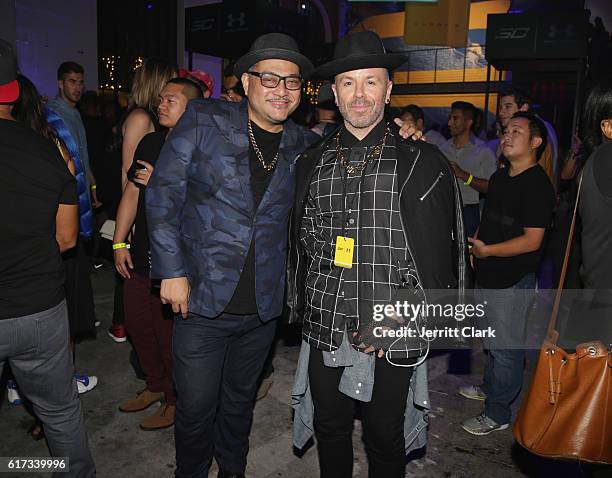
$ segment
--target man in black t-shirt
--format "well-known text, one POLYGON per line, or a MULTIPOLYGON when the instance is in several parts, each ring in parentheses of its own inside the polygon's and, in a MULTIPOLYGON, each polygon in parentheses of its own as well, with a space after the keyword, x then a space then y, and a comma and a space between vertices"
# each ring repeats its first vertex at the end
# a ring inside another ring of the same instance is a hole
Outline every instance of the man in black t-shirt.
POLYGON ((158 285, 149 279, 150 263, 149 239, 147 229, 145 211, 145 189, 166 138, 184 112, 190 99, 203 98, 202 91, 197 84, 186 78, 172 78, 160 92, 159 118, 160 124, 169 129, 148 134, 140 141, 135 152, 133 164, 128 172, 128 181, 118 208, 113 245, 116 269, 124 279, 125 325, 146 376, 147 387, 135 397, 120 403, 119 410, 126 412, 140 411, 165 398, 165 400, 152 415, 144 419, 139 426, 147 431, 173 426, 176 404, 176 397, 172 375, 172 321, 163 315, 158 285), (131 245, 125 244, 131 230, 131 245))
MULTIPOLYGON (((11 115, 12 104, 19 96, 16 61, 10 45, 0 39, 0 213, 3 225, 0 237, 0 374, 5 361, 9 363, 20 390, 32 402, 36 414, 43 423, 52 457, 69 457, 69 476, 89 477, 95 474, 94 464, 89 450, 81 406, 78 396, 69 337, 68 318, 64 292, 64 275, 60 253, 75 246, 78 231, 76 182, 54 145, 25 125, 14 121, 11 115)), ((13 455, 20 455, 15 448, 13 455)))
POLYGON ((522 385, 526 318, 528 307, 535 294, 536 277, 546 230, 550 225, 555 201, 554 189, 544 170, 537 162, 547 145, 546 127, 541 120, 532 114, 519 112, 510 120, 502 138, 502 152, 509 162, 509 167, 500 169, 490 178, 487 201, 480 226, 474 238, 468 238, 472 245, 472 262, 476 272, 476 303, 485 305, 485 314, 479 328, 493 330, 495 335, 483 339, 488 358, 482 386, 459 387, 458 393, 467 398, 486 401, 484 411, 479 416, 466 420, 461 427, 475 435, 485 435, 493 431, 508 428, 511 414, 510 405, 518 394, 522 385))
POLYGON ((176 477, 206 476, 214 457, 220 468, 219 476, 244 477, 248 451, 248 440, 258 379, 273 341, 277 317, 282 313, 284 300, 288 223, 295 183, 294 160, 317 136, 291 122, 288 117, 298 106, 304 78, 313 70, 312 63, 300 53, 296 41, 284 34, 270 33, 257 38, 251 48, 235 65, 235 74, 241 81, 248 99, 240 103, 212 100, 192 100, 165 143, 146 191, 147 224, 151 243, 151 277, 162 279, 160 293, 162 301, 171 305, 175 314, 173 337, 174 376, 178 399, 175 421, 176 477))

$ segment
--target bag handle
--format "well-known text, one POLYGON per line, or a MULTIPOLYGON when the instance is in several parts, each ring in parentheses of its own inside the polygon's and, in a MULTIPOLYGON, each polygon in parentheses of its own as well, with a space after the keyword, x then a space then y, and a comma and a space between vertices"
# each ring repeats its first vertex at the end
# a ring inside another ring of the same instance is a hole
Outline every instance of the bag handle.
POLYGON ((566 277, 570 254, 574 236, 577 213, 583 177, 583 173, 581 173, 578 188, 568 240, 566 247, 564 259, 561 273, 557 290, 553 307, 551 314, 547 331, 547 336, 551 342, 556 343, 558 334, 554 333, 560 305, 560 302, 566 277))

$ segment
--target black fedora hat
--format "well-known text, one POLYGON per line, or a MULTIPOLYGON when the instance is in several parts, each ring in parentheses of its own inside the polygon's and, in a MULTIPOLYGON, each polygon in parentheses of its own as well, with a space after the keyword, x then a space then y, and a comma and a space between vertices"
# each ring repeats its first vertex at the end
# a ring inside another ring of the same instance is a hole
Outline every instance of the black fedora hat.
POLYGON ((356 33, 350 34, 340 39, 336 44, 334 51, 333 60, 318 67, 314 73, 314 75, 321 78, 330 79, 341 73, 348 71, 370 68, 384 68, 393 70, 408 60, 406 54, 395 54, 387 53, 380 37, 374 31, 361 31, 356 33))
POLYGON ((301 74, 303 78, 309 78, 313 71, 314 67, 310 60, 299 52, 299 48, 297 42, 291 37, 285 34, 279 33, 267 33, 255 39, 248 52, 235 62, 234 73, 238 78, 257 62, 270 59, 279 59, 289 61, 299 66, 301 74))

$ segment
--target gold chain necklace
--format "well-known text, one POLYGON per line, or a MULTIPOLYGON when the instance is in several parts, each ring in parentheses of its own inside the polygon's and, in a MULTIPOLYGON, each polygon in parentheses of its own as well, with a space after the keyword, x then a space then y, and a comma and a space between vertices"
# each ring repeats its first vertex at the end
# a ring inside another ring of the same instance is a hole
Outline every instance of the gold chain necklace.
POLYGON ((341 148, 340 137, 341 133, 344 128, 340 128, 335 137, 336 143, 336 158, 349 174, 363 171, 369 162, 376 157, 380 157, 388 137, 391 132, 387 124, 385 133, 380 143, 370 149, 370 151, 365 155, 364 159, 352 165, 341 148))
POLYGON ((248 132, 250 141, 258 160, 264 169, 269 172, 273 170, 278 160, 279 152, 278 150, 270 163, 266 163, 254 137, 251 121, 249 119, 248 124, 248 132))

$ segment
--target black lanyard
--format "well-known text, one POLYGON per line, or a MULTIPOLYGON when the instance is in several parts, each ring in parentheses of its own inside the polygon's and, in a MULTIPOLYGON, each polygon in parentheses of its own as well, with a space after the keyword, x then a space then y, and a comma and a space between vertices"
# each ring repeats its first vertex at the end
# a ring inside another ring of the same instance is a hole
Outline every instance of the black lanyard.
MULTIPOLYGON (((342 236, 346 238, 346 223, 347 221, 346 210, 348 173, 344 167, 340 164, 340 170, 342 183, 343 187, 342 204, 342 236)), ((359 194, 359 198, 360 210, 361 208, 361 186, 365 173, 365 171, 369 163, 366 163, 363 169, 362 169, 359 181, 357 184, 357 189, 356 194, 353 194, 351 201, 350 207, 348 208, 351 212, 355 200, 355 196, 359 194)), ((369 149, 366 146, 366 155, 369 149)), ((351 149, 349 147, 349 159, 351 149)))

